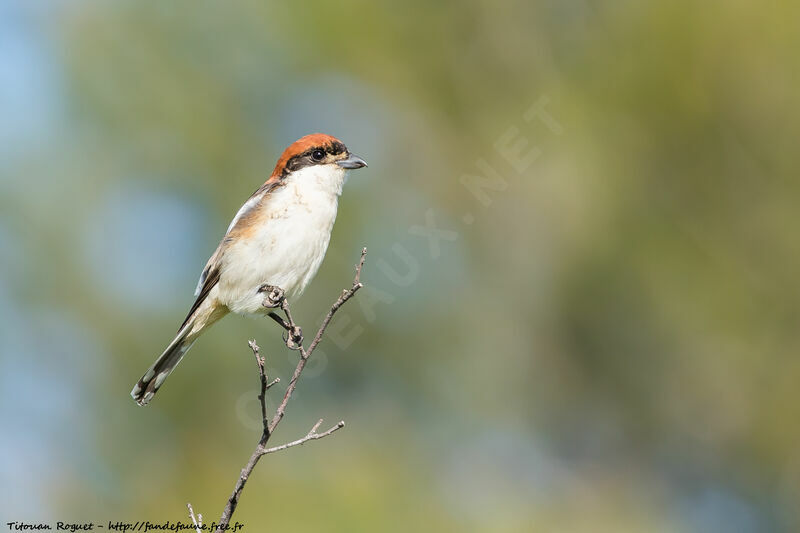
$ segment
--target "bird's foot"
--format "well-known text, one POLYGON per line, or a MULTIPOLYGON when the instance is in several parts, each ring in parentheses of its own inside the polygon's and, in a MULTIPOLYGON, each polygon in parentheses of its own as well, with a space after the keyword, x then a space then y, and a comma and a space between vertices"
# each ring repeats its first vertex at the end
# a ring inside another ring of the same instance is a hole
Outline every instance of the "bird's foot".
POLYGON ((295 326, 287 328, 286 333, 284 340, 288 348, 292 350, 297 350, 301 349, 304 338, 300 326, 295 326))
POLYGON ((274 312, 269 312, 267 315, 280 325, 284 330, 288 331, 291 327, 287 321, 274 312))
POLYGON ((281 306, 285 298, 285 291, 279 287, 265 284, 258 288, 258 293, 267 293, 262 303, 263 306, 267 308, 277 308, 281 306))

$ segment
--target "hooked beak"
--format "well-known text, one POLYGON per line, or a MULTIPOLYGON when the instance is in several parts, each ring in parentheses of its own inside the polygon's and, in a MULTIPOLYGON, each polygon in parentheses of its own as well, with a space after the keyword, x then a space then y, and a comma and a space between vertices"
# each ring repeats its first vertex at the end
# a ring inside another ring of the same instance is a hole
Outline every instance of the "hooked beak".
POLYGON ((336 164, 343 168, 348 169, 356 169, 366 167, 367 163, 361 158, 353 154, 348 153, 348 157, 345 159, 337 161, 336 164))

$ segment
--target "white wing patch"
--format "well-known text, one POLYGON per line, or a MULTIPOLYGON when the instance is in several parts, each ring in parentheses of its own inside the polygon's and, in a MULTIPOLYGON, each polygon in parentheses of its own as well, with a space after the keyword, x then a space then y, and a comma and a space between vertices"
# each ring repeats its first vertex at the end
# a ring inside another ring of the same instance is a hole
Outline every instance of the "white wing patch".
POLYGON ((252 209, 261 201, 263 194, 255 195, 248 199, 239 210, 234 217, 227 229, 225 235, 227 235, 241 218, 246 213, 252 209))
POLYGON ((195 290, 194 292, 194 296, 196 297, 200 294, 203 285, 207 276, 207 269, 204 269, 201 275, 195 290))
MULTIPOLYGON (((242 206, 238 211, 229 225, 223 238, 224 239, 230 232, 241 218, 248 212, 256 207, 261 200, 264 193, 252 195, 242 206)), ((194 295, 197 296, 199 295, 209 271, 208 265, 207 264, 201 275, 195 290, 194 295)))

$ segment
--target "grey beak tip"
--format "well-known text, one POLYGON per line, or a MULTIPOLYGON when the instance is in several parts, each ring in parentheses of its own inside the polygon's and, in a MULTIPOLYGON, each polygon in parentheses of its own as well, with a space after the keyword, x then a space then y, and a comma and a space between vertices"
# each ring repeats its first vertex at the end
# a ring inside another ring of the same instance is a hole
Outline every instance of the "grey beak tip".
POLYGON ((348 158, 337 162, 340 167, 347 169, 355 169, 369 166, 362 158, 352 154, 349 154, 348 158))

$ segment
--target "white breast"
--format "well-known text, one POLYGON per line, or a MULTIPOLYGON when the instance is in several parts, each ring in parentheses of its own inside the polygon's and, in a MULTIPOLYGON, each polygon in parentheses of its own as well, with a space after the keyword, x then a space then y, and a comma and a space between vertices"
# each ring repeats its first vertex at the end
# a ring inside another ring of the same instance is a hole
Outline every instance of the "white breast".
POLYGON ((297 171, 287 177, 284 185, 271 192, 257 207, 262 211, 254 230, 245 237, 231 243, 223 258, 219 286, 215 296, 234 313, 263 313, 264 309, 261 305, 264 295, 257 292, 258 288, 265 283, 283 288, 290 300, 298 297, 318 271, 326 252, 337 211, 338 200, 345 178, 345 170, 333 165, 307 167, 297 171))

